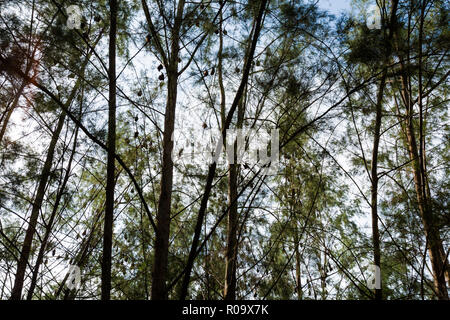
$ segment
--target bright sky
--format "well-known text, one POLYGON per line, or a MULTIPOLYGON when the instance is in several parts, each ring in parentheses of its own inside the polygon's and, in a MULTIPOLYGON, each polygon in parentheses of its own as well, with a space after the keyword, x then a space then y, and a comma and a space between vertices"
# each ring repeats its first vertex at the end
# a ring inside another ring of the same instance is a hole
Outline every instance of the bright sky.
POLYGON ((318 3, 319 7, 330 12, 331 13, 337 15, 343 11, 350 11, 351 9, 351 0, 318 0, 318 3))

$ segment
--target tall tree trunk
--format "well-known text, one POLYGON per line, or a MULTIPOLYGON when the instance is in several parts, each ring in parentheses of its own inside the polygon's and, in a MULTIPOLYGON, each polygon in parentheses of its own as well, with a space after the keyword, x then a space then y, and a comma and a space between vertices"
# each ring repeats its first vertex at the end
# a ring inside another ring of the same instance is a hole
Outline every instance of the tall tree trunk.
MULTIPOLYGON (((371 207, 372 229, 372 241, 374 253, 374 265, 381 270, 380 259, 381 261, 380 240, 378 222, 378 208, 377 204, 378 192, 378 180, 379 180, 377 171, 378 167, 378 156, 382 115, 382 101, 386 77, 386 69, 385 69, 381 78, 377 96, 376 107, 376 111, 375 128, 372 155, 371 180, 371 207)), ((375 288, 375 300, 382 300, 382 289, 381 288, 375 288)))
MULTIPOLYGON (((30 254, 33 238, 36 231, 36 227, 40 209, 41 209, 49 176, 50 174, 54 157, 55 148, 64 124, 66 114, 63 110, 59 117, 57 126, 52 136, 44 165, 42 169, 40 179, 36 193, 35 199, 33 203, 32 210, 27 229, 16 272, 15 280, 10 299, 13 300, 20 300, 21 298, 26 268, 30 254)), ((80 85, 80 81, 78 81, 72 90, 65 105, 65 109, 69 107, 80 85)))
POLYGON ((226 99, 225 88, 223 80, 223 11, 222 13, 223 5, 223 0, 219 1, 221 7, 219 15, 219 29, 220 27, 219 39, 218 63, 217 67, 218 73, 218 82, 220 91, 220 95, 221 99, 220 104, 221 126, 221 131, 225 125, 226 115, 226 110, 225 112, 226 104, 226 99))
POLYGON ((409 114, 407 122, 406 131, 410 157, 413 163, 413 171, 414 181, 419 210, 424 228, 425 235, 428 240, 428 249, 432 267, 436 293, 439 299, 444 300, 448 300, 448 296, 445 277, 445 256, 442 241, 432 213, 428 198, 422 193, 423 187, 421 179, 420 166, 418 159, 418 153, 411 116, 409 114))
MULTIPOLYGON (((79 127, 77 125, 75 132, 73 146, 70 156, 64 179, 56 196, 56 198, 49 221, 48 221, 43 239, 39 250, 35 265, 33 269, 33 273, 29 289, 27 295, 27 300, 31 300, 33 295, 40 266, 43 260, 49 237, 52 229, 61 200, 70 175, 71 165, 75 154, 78 135, 78 131, 79 127)), ((70 95, 67 105, 70 105, 76 93, 80 87, 83 79, 79 77, 70 95)), ((87 65, 92 54, 92 52, 88 53, 83 63, 80 73, 83 74, 87 65)), ((100 33, 93 47, 95 47, 100 39, 101 39, 102 33, 100 33)), ((81 109, 81 103, 79 110, 81 115, 82 107, 81 109)))
POLYGON ((40 266, 43 260, 45 252, 47 248, 47 244, 52 230, 53 225, 55 221, 61 200, 70 175, 72 162, 76 149, 77 140, 78 132, 78 128, 77 126, 75 133, 72 152, 71 152, 67 167, 65 176, 56 196, 55 202, 48 222, 46 225, 45 233, 41 244, 33 271, 30 287, 27 294, 27 300, 32 300, 33 295, 36 284, 40 266))
MULTIPOLYGON (((328 263, 327 258, 326 247, 324 251, 324 256, 323 263, 319 262, 319 266, 321 285, 321 296, 322 300, 326 300, 328 295, 327 288, 326 278, 328 277, 328 263)), ((319 250, 319 261, 321 261, 321 254, 319 250)))
MULTIPOLYGON (((422 67, 422 41, 423 23, 425 8, 425 3, 421 4, 421 15, 419 23, 419 52, 418 56, 419 64, 419 95, 418 99, 419 105, 419 131, 420 153, 417 145, 413 120, 414 114, 413 105, 409 83, 409 74, 403 61, 410 61, 409 52, 407 52, 407 59, 404 59, 403 55, 399 53, 400 65, 401 99, 405 107, 405 115, 402 115, 398 109, 399 116, 405 118, 407 124, 402 124, 402 130, 405 136, 412 169, 418 208, 424 229, 424 233, 426 238, 427 248, 430 258, 435 287, 434 290, 438 298, 442 300, 448 300, 448 295, 446 285, 445 277, 449 270, 444 270, 447 263, 438 227, 435 223, 431 206, 431 196, 429 190, 427 190, 427 178, 426 168, 424 160, 425 154, 424 145, 422 115, 422 72, 420 71, 422 67)), ((402 41, 400 36, 396 36, 396 40, 397 50, 400 50, 399 42, 402 41)))
MULTIPOLYGON (((378 222, 378 206, 377 202, 378 198, 378 183, 379 179, 378 174, 378 155, 381 132, 383 97, 386 83, 387 71, 386 65, 389 58, 389 52, 384 61, 383 72, 381 77, 377 95, 376 106, 376 110, 375 127, 372 154, 371 179, 371 207, 372 229, 372 241, 374 253, 374 265, 380 269, 380 278, 381 276, 381 257, 380 240, 378 222)), ((392 39, 394 32, 394 25, 396 22, 396 16, 398 1, 396 0, 392 0, 392 6, 389 20, 389 24, 382 23, 389 26, 389 34, 387 38, 388 42, 392 39)), ((382 300, 382 290, 380 285, 380 288, 375 288, 375 300, 382 300)))
POLYGON ((431 208, 430 201, 427 196, 427 193, 423 193, 424 188, 422 184, 427 183, 421 179, 427 173, 421 173, 421 166, 419 162, 420 157, 417 145, 413 121, 413 109, 408 89, 406 72, 404 70, 401 77, 402 83, 402 98, 405 104, 406 114, 406 124, 404 128, 409 155, 412 165, 413 177, 415 188, 417 201, 426 239, 428 244, 428 252, 430 257, 433 273, 436 294, 439 300, 448 300, 448 296, 445 277, 445 267, 446 263, 442 241, 440 237, 439 230, 435 222, 431 208))
POLYGON ((302 257, 300 251, 300 244, 298 224, 298 215, 296 214, 299 210, 299 206, 296 201, 296 190, 293 188, 291 188, 291 199, 292 203, 291 210, 291 215, 296 217, 294 223, 295 223, 294 228, 294 239, 295 261, 296 283, 297 299, 302 301, 303 297, 303 293, 301 279, 301 261, 302 257), (296 210, 297 212, 292 212, 296 210))
MULTIPOLYGON (((237 162, 237 141, 235 141, 233 149, 233 164, 229 163, 228 184, 228 206, 229 208, 227 220, 227 240, 225 256, 225 271, 224 294, 224 300, 235 300, 236 296, 237 276, 236 278, 237 258, 238 244, 237 240, 238 218, 238 191, 237 193, 238 178, 240 166, 237 162)), ((245 110, 245 92, 238 105, 238 110, 237 123, 236 125, 237 129, 242 129, 245 110)), ((223 105, 225 110, 225 96, 222 97, 223 105)), ((225 120, 225 114, 223 114, 222 119, 225 120)), ((244 60, 248 60, 248 56, 246 56, 244 60)), ((219 55, 223 54, 220 50, 219 55)), ((222 39, 222 30, 220 34, 222 39)), ((220 87, 223 88, 223 82, 220 87)), ((224 122, 221 127, 225 126, 224 122)))
MULTIPOLYGON (((211 190, 217 164, 214 162, 209 166, 205 189, 202 198, 198 214, 192 242, 184 274, 179 296, 180 300, 186 299, 192 270, 197 251, 201 231, 202 223, 206 213, 207 205, 211 190)), ((224 144, 226 144, 226 129, 228 129, 236 109, 241 100, 246 85, 249 77, 250 69, 252 63, 257 42, 259 38, 260 32, 262 26, 263 14, 266 8, 267 0, 261 1, 257 17, 255 19, 255 26, 253 38, 247 55, 248 59, 245 60, 243 75, 239 86, 225 121, 225 124, 222 129, 222 136, 224 144)))
MULTIPOLYGON (((237 200, 237 181, 238 171, 236 161, 237 158, 235 154, 237 144, 235 142, 233 149, 233 164, 229 164, 228 185, 228 208, 229 206, 227 225, 227 240, 225 258, 225 279, 223 296, 225 300, 235 300, 236 284, 236 267, 235 258, 236 256, 235 249, 237 245, 237 211, 238 207, 237 200)), ((220 12, 220 21, 219 26, 220 30, 219 39, 218 66, 218 79, 221 96, 220 110, 221 112, 221 129, 223 129, 225 125, 226 113, 225 115, 226 98, 223 80, 223 20, 222 9, 220 12)), ((222 1, 219 2, 222 6, 222 1)))
MULTIPOLYGON (((431 204, 431 194, 427 177, 425 144, 424 131, 423 97, 423 82, 422 78, 423 74, 423 54, 422 50, 423 44, 423 31, 427 1, 422 1, 419 24, 418 57, 419 70, 418 81, 418 94, 419 116, 419 163, 422 185, 422 192, 427 203, 429 210, 432 211, 431 204)), ((448 263, 446 254, 443 247, 441 239, 440 242, 439 249, 441 258, 443 271, 449 286, 450 286, 450 267, 448 263)))
MULTIPOLYGON (((71 264, 78 266, 81 270, 85 264, 86 265, 88 259, 92 253, 93 249, 98 247, 98 244, 101 242, 102 238, 98 236, 97 229, 101 227, 101 219, 103 216, 103 208, 105 204, 103 204, 101 208, 99 208, 94 217, 91 229, 89 231, 88 235, 83 239, 79 249, 78 253, 74 254, 74 258, 71 259, 71 264)), ((58 299, 62 292, 65 286, 65 284, 69 276, 69 273, 66 273, 65 277, 64 277, 55 293, 55 299, 58 299)), ((71 290, 67 289, 63 297, 63 300, 73 300, 75 297, 75 290, 73 289, 71 290)))
POLYGON ((109 108, 108 131, 108 146, 107 169, 106 197, 105 206, 104 234, 103 243, 102 271, 101 280, 101 300, 110 300, 111 284, 112 245, 114 209, 115 170, 115 158, 116 120, 116 43, 117 21, 117 0, 109 0, 110 12, 109 52, 109 108))
POLYGON ((166 67, 168 80, 168 93, 166 107, 164 126, 163 145, 162 173, 161 180, 161 191, 159 199, 157 215, 157 225, 155 238, 154 253, 154 260, 152 276, 152 288, 151 293, 152 299, 157 300, 167 299, 166 280, 169 244, 171 203, 173 178, 173 165, 172 156, 173 144, 172 137, 174 130, 175 114, 177 99, 178 66, 179 44, 179 35, 183 17, 183 13, 185 2, 184 0, 179 0, 177 8, 177 13, 172 34, 171 51, 169 61, 166 67))
POLYGON ((28 261, 35 232, 39 214, 43 201, 47 184, 51 170, 56 145, 63 126, 66 114, 63 111, 59 117, 57 127, 53 134, 48 150, 45 162, 42 171, 34 202, 33 203, 32 210, 28 225, 17 268, 14 285, 10 300, 20 300, 21 298, 26 268, 28 261))
MULTIPOLYGON (((239 169, 240 165, 236 163, 237 161, 237 142, 234 142, 233 155, 234 160, 232 164, 229 164, 228 185, 228 207, 229 207, 227 223, 227 241, 225 257, 225 272, 224 295, 224 300, 236 300, 236 284, 237 280, 236 276, 237 256, 238 245, 237 241, 238 217, 238 194, 237 190, 239 169)), ((241 101, 238 106, 238 115, 237 128, 241 130, 242 126, 244 113, 244 103, 241 98, 241 101)))
POLYGON ((227 225, 227 241, 225 257, 225 272, 224 295, 224 300, 236 300, 236 260, 237 254, 236 250, 237 246, 237 211, 238 207, 237 198, 237 177, 238 173, 237 166, 235 163, 229 165, 228 184, 228 205, 229 207, 227 225))
POLYGON ((301 279, 301 256, 299 248, 298 229, 296 226, 294 233, 294 240, 296 264, 295 266, 296 270, 296 287, 298 301, 303 299, 303 293, 301 279))

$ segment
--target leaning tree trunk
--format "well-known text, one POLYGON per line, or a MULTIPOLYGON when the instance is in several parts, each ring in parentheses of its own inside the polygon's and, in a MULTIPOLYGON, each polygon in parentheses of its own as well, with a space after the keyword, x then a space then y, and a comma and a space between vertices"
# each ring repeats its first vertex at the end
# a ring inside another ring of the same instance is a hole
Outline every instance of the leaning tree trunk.
MULTIPOLYGON (((203 220, 205 216, 209 197, 211 192, 213 180, 215 175, 216 167, 216 162, 214 162, 209 166, 205 189, 201 201, 194 232, 194 236, 192 242, 187 262, 184 272, 184 275, 180 291, 179 299, 182 300, 186 299, 192 270, 197 252, 202 225, 203 220)), ((244 92, 244 89, 247 83, 254 54, 256 48, 256 44, 259 38, 260 32, 262 26, 263 14, 266 8, 267 0, 263 0, 260 5, 257 17, 255 19, 255 27, 253 37, 244 67, 243 75, 239 86, 225 121, 225 124, 222 129, 222 135, 223 143, 226 144, 226 131, 231 123, 232 118, 237 107, 240 102, 244 92)))
MULTIPOLYGON (((427 201, 426 201, 428 209, 432 212, 431 203, 431 194, 427 177, 425 144, 424 129, 423 84, 422 80, 424 63, 423 62, 423 39, 425 15, 427 2, 423 1, 422 3, 419 26, 418 55, 419 70, 418 79, 418 94, 419 116, 419 165, 421 176, 421 191, 427 201)), ((449 286, 450 286, 450 267, 448 264, 447 256, 444 250, 441 240, 439 238, 439 248, 443 271, 449 286)))
MULTIPOLYGON (((2 126, 0 130, 0 146, 6 131, 7 127, 12 114, 18 105, 21 96, 28 82, 24 79, 23 78, 20 86, 11 104, 5 115, 3 120, 2 118, 2 126)), ((39 39, 37 44, 33 49, 33 51, 29 60, 27 63, 25 70, 25 74, 28 75, 30 72, 33 66, 34 60, 35 55, 40 43, 39 39)))
POLYGON ((418 207, 424 229, 424 233, 428 244, 428 251, 432 267, 436 296, 441 300, 448 300, 448 295, 445 276, 446 270, 445 271, 446 260, 443 255, 444 251, 442 241, 440 237, 439 230, 435 222, 431 208, 430 200, 424 190, 423 184, 427 182, 422 180, 422 177, 427 176, 426 172, 421 173, 421 166, 419 161, 420 157, 417 145, 413 120, 413 110, 408 88, 406 72, 403 70, 401 78, 402 84, 402 98, 405 104, 406 114, 406 124, 404 128, 409 155, 412 166, 413 177, 415 188, 418 207))
POLYGON ((44 257, 45 252, 47 248, 48 240, 50 236, 52 229, 54 223, 56 218, 60 203, 66 187, 70 175, 73 158, 76 151, 77 138, 78 134, 78 128, 76 128, 72 151, 69 160, 66 170, 66 175, 65 173, 64 179, 58 191, 52 211, 49 220, 46 225, 45 233, 41 244, 33 271, 30 287, 27 294, 27 300, 32 300, 33 294, 36 286, 39 269, 44 257))
MULTIPOLYGON (((35 265, 33 271, 30 287, 27 294, 27 300, 31 300, 33 295, 40 266, 43 260, 44 255, 47 245, 48 240, 54 223, 59 205, 70 175, 71 166, 75 153, 77 141, 78 133, 78 127, 76 127, 73 148, 71 153, 66 171, 66 174, 58 192, 56 198, 49 221, 46 226, 45 233, 39 250, 35 265)), ((67 104, 68 107, 70 105, 76 93, 81 85, 82 79, 83 78, 79 77, 70 95, 67 104)), ((79 74, 84 74, 85 69, 90 58, 92 54, 92 52, 88 53, 84 61, 81 69, 79 74)), ((101 38, 101 33, 95 42, 94 47, 96 46, 98 42, 101 38)), ((80 116, 81 114, 81 104, 80 106, 80 116)), ((64 116, 66 114, 63 112, 64 116)))
POLYGON ((2 126, 0 130, 0 146, 6 131, 7 127, 9 123, 10 118, 13 112, 16 108, 18 104, 20 98, 26 85, 26 81, 22 79, 22 83, 9 107, 6 111, 6 113, 2 122, 2 126))
MULTIPOLYGON (((407 53, 408 60, 401 54, 399 54, 400 64, 400 95, 405 108, 405 112, 404 116, 398 109, 398 115, 405 119, 405 123, 401 123, 401 127, 405 138, 412 169, 414 183, 418 208, 424 229, 424 234, 426 238, 427 249, 429 254, 432 267, 432 272, 434 280, 434 291, 438 298, 442 300, 448 300, 448 296, 445 277, 448 272, 445 268, 447 259, 446 259, 441 238, 439 234, 439 229, 435 223, 431 206, 431 197, 426 187, 427 183, 427 174, 424 163, 424 152, 419 152, 416 140, 414 124, 414 112, 413 108, 414 104, 411 95, 409 74, 403 61, 409 61, 409 53, 407 53)), ((422 118, 422 105, 422 95, 421 72, 419 78, 419 114, 422 118)), ((421 34, 423 26, 423 21, 424 7, 422 6, 421 21, 419 24, 419 32, 420 42, 422 41, 421 34)), ((422 67, 422 54, 420 48, 419 55, 419 71, 422 67)), ((401 37, 396 35, 396 41, 397 51, 400 46, 401 37)), ((422 122, 419 125, 419 136, 422 135, 422 122)), ((419 142, 424 149, 423 137, 420 136, 419 142)), ((419 47, 423 47, 420 43, 419 47)))
MULTIPOLYGON (((36 231, 36 227, 39 214, 43 201, 47 184, 51 171, 52 163, 54 158, 54 154, 57 142, 61 133, 66 115, 66 114, 63 110, 59 117, 57 126, 52 136, 43 168, 41 174, 34 202, 33 203, 32 210, 19 260, 16 273, 14 285, 10 299, 13 300, 20 300, 21 298, 26 268, 30 254, 33 238, 36 231)), ((81 83, 77 81, 65 105, 66 109, 69 107, 81 83)))
POLYGON ((440 300, 448 300, 448 296, 445 275, 445 259, 443 246, 439 231, 434 219, 429 200, 422 192, 422 183, 421 179, 420 166, 418 162, 418 152, 413 129, 412 120, 409 116, 408 123, 406 127, 407 140, 409 149, 410 158, 413 164, 413 174, 417 200, 426 238, 428 239, 428 249, 432 267, 436 293, 440 300))
POLYGON ((28 225, 17 268, 14 285, 10 300, 20 300, 21 298, 26 268, 30 254, 34 235, 36 231, 36 227, 39 214, 43 201, 47 184, 50 174, 56 145, 63 126, 66 114, 63 111, 59 117, 57 127, 53 134, 42 171, 34 202, 33 203, 32 210, 28 225))

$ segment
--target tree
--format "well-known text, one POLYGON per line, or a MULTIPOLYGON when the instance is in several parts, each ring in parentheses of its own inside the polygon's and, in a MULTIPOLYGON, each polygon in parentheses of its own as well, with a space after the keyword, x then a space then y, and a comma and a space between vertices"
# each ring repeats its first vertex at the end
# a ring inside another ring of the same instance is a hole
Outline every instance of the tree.
POLYGON ((109 300, 111 288, 111 266, 112 246, 113 230, 114 208, 115 172, 116 134, 116 45, 117 21, 117 13, 118 5, 116 0, 111 0, 109 4, 110 8, 110 21, 109 44, 109 66, 108 70, 109 86, 109 99, 108 104, 109 108, 108 129, 108 144, 107 177, 105 207, 104 234, 103 248, 102 271, 102 300, 109 300))

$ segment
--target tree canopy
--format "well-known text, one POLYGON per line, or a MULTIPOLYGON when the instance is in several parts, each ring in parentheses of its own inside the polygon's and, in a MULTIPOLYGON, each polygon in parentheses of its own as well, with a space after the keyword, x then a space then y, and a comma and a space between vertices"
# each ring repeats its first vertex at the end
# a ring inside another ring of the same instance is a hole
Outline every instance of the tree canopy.
POLYGON ((449 187, 450 134, 448 99, 450 34, 448 2, 439 0, 351 0, 351 10, 332 15, 319 1, 260 0, 250 1, 209 0, 111 0, 107 1, 11 0, 0 3, 0 299, 85 300, 89 299, 158 300, 164 299, 237 300, 261 299, 336 300, 448 300, 450 284, 449 247, 450 240, 449 187))

